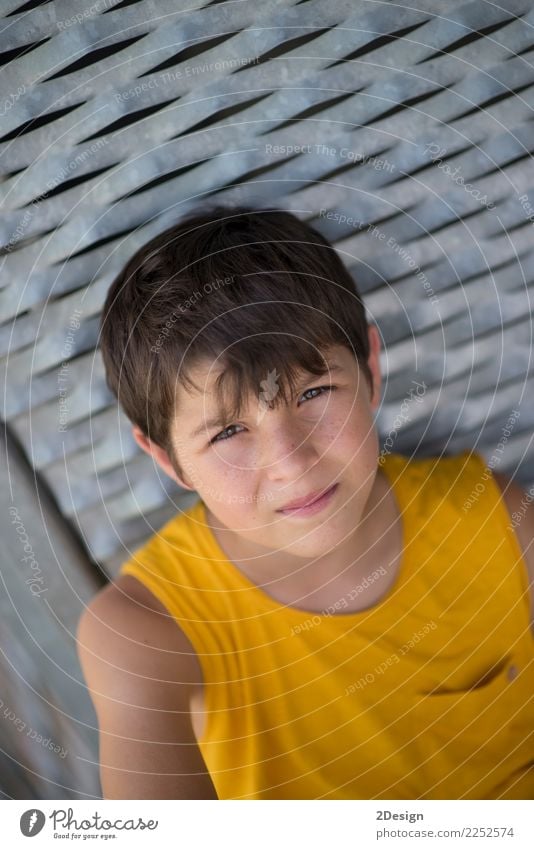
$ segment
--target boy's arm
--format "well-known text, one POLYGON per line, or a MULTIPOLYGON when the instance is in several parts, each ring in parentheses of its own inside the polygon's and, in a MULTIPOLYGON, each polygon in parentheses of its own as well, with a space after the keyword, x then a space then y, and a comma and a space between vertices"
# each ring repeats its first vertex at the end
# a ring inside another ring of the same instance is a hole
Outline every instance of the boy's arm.
POLYGON ((493 472, 493 476, 502 492, 503 498, 514 524, 514 528, 527 568, 528 578, 530 586, 531 610, 531 629, 534 636, 534 499, 523 489, 506 475, 502 473, 493 472))
POLYGON ((98 593, 83 613, 77 629, 77 651, 98 719, 100 775, 104 799, 218 799, 217 795, 196 740, 191 720, 190 701, 193 689, 198 684, 198 661, 191 644, 174 620, 126 596, 119 587, 111 584, 98 593))

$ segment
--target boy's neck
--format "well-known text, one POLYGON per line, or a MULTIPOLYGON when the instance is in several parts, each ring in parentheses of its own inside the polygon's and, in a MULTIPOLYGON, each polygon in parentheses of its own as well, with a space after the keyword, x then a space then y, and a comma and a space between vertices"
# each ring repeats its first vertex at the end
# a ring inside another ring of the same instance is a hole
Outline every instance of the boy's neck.
POLYGON ((374 572, 383 566, 382 576, 356 595, 356 599, 340 609, 341 613, 367 608, 377 603, 395 581, 402 556, 403 533, 402 520, 395 497, 385 474, 379 467, 361 519, 353 534, 333 550, 304 567, 302 558, 278 551, 270 552, 253 545, 227 528, 220 528, 217 520, 206 506, 206 519, 219 545, 230 561, 253 583, 262 587, 263 591, 281 603, 319 612, 340 600, 374 572))

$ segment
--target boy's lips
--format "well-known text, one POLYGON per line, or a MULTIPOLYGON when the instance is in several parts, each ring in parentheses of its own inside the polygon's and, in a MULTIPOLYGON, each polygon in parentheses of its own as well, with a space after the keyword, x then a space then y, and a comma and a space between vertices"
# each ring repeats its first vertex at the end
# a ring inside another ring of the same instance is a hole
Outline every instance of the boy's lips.
POLYGON ((283 507, 278 509, 276 512, 290 512, 304 509, 317 505, 318 508, 320 502, 326 501, 339 484, 335 483, 326 489, 318 490, 306 496, 288 503, 283 507))

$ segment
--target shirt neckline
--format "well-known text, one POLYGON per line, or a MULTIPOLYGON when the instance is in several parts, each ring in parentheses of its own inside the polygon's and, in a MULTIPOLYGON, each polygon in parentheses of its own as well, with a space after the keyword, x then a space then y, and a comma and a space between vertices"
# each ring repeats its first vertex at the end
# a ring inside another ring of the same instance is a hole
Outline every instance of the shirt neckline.
POLYGON ((358 611, 340 612, 329 614, 297 607, 279 602, 248 578, 228 557, 220 545, 207 521, 205 505, 201 499, 197 504, 197 514, 204 531, 204 539, 213 553, 214 558, 226 569, 230 570, 239 583, 261 600, 262 605, 271 609, 274 613, 278 612, 302 620, 303 617, 319 618, 321 622, 334 619, 345 621, 356 620, 380 613, 388 607, 395 594, 401 590, 405 583, 408 561, 407 553, 410 533, 409 512, 396 478, 397 472, 404 473, 404 467, 408 461, 401 455, 386 455, 381 466, 387 477, 400 515, 402 544, 401 558, 394 582, 376 604, 358 611), (396 462, 385 462, 388 457, 397 457, 403 462, 400 468, 396 462))

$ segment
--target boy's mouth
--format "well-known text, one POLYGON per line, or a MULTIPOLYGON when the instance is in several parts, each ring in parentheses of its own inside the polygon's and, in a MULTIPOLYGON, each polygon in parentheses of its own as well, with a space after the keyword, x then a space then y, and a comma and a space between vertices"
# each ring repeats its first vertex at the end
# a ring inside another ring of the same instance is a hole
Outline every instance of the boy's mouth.
POLYGON ((315 514, 324 508, 330 501, 338 487, 337 482, 326 490, 320 491, 316 494, 312 494, 302 499, 290 503, 291 506, 286 506, 276 511, 286 515, 297 515, 302 516, 315 514))

